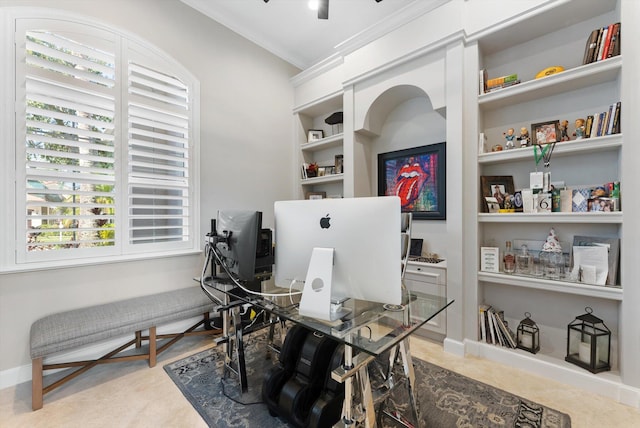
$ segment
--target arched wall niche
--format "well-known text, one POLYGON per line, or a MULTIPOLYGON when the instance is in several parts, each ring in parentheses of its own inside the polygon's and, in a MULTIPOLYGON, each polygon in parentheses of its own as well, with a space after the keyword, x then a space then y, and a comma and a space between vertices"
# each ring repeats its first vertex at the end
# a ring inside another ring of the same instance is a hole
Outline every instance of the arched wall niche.
POLYGON ((433 109, 444 116, 446 103, 445 98, 445 57, 439 53, 425 56, 407 64, 402 65, 354 86, 354 131, 364 136, 373 137, 379 136, 387 116, 392 111, 399 105, 412 98, 419 97, 426 97, 430 102, 433 109))

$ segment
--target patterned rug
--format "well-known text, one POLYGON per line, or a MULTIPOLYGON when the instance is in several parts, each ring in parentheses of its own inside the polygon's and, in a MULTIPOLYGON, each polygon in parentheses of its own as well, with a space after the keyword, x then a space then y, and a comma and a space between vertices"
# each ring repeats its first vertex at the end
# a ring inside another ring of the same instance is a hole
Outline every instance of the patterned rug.
MULTIPOLYGON (((418 359, 414 358, 417 397, 423 426, 434 428, 462 427, 466 428, 499 427, 567 428, 571 426, 570 416, 562 413, 418 359)), ((249 391, 244 394, 239 394, 240 388, 234 374, 222 379, 223 355, 221 347, 204 351, 164 366, 166 372, 210 427, 223 428, 246 428, 259 426, 263 428, 284 428, 289 426, 284 420, 270 415, 266 405, 261 402, 261 387, 263 373, 276 362, 273 357, 268 359, 264 335, 259 334, 245 342, 245 346, 249 391)), ((402 384, 393 393, 386 408, 410 414, 406 389, 402 384)), ((390 418, 384 416, 381 426, 390 427, 400 426, 390 418)))

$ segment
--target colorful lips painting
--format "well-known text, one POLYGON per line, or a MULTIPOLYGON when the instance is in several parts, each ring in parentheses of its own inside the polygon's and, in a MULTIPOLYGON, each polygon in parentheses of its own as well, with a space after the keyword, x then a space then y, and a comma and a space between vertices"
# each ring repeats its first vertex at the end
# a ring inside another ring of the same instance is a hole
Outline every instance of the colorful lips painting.
POLYGON ((430 177, 429 172, 425 171, 420 163, 415 158, 411 157, 398 171, 396 176, 395 193, 400 198, 403 209, 410 208, 417 199, 419 198, 424 185, 430 177))
POLYGON ((428 145, 378 154, 378 195, 396 196, 400 199, 402 211, 412 213, 414 219, 427 220, 446 220, 446 142, 428 145))

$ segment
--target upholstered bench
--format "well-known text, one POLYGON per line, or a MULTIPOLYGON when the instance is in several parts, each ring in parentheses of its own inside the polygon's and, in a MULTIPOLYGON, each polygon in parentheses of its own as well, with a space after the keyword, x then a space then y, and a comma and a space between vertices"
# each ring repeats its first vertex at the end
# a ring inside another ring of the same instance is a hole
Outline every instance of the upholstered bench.
POLYGON ((150 367, 155 367, 157 355, 185 336, 197 334, 219 334, 220 330, 209 330, 209 315, 213 308, 213 304, 200 288, 195 286, 181 289, 53 314, 40 319, 32 324, 30 334, 30 355, 32 359, 32 407, 34 411, 43 407, 43 395, 58 387, 98 364, 146 359, 150 367), (125 336, 129 334, 135 335, 134 339, 101 357, 95 360, 50 364, 44 364, 44 358, 53 354, 112 338, 125 336), (187 319, 201 315, 203 319, 183 332, 179 333, 156 335, 156 326, 187 319), (43 371, 71 367, 81 367, 45 388, 43 381, 43 371), (135 348, 141 348, 143 341, 148 341, 148 352, 117 356, 121 352, 135 344, 135 348), (158 348, 156 341, 161 339, 171 339, 158 348), (207 329, 195 331, 203 323, 207 329), (144 330, 149 330, 148 336, 141 335, 144 330))

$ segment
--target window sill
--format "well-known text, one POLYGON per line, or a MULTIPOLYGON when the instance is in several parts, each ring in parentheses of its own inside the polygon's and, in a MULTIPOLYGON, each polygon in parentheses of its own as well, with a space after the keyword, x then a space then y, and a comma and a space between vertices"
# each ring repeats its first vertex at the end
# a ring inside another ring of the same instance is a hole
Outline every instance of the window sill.
POLYGON ((123 256, 117 256, 58 261, 52 262, 27 263, 19 265, 0 267, 0 275, 27 272, 86 266, 128 262, 163 258, 172 257, 189 256, 202 254, 202 250, 191 250, 181 250, 153 253, 135 254, 123 256))

